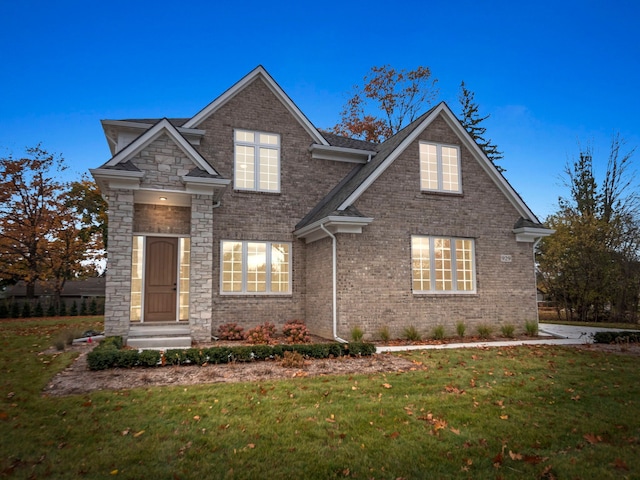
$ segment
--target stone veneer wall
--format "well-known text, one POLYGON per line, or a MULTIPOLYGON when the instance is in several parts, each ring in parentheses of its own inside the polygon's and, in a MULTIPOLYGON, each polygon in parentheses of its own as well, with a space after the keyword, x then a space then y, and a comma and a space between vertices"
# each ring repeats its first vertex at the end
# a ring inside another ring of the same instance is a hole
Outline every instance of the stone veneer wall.
POLYGON ((194 195, 192 199, 191 216, 191 253, 190 287, 190 301, 189 320, 192 338, 196 342, 205 342, 211 340, 212 328, 212 317, 213 259, 213 231, 215 227, 213 217, 213 202, 211 196, 203 195, 194 195))
POLYGON ((128 190, 112 190, 103 193, 108 194, 109 213, 108 254, 106 278, 105 319, 105 335, 127 337, 129 330, 131 287, 132 238, 133 226, 134 202, 133 192, 128 190))

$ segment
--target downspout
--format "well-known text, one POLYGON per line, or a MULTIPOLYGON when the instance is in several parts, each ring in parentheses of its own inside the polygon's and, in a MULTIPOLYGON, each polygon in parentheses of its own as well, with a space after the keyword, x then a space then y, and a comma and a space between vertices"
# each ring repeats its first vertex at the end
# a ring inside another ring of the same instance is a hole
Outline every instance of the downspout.
POLYGON ((349 342, 337 336, 337 238, 326 228, 324 224, 320 224, 321 229, 332 239, 332 291, 332 308, 333 330, 333 336, 336 341, 343 343, 347 343, 349 342))
POLYGON ((539 325, 539 312, 537 300, 537 286, 536 263, 536 248, 539 243, 542 239, 544 237, 539 237, 534 241, 533 245, 533 249, 532 254, 533 254, 534 274, 534 284, 536 295, 536 320, 538 327, 539 325))

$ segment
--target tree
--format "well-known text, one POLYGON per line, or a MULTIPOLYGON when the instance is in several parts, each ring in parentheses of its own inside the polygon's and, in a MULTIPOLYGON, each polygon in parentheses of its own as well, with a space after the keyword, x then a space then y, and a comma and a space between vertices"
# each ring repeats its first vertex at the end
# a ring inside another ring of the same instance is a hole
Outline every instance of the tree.
POLYGON ((365 75, 363 86, 354 85, 354 93, 342 109, 340 122, 331 129, 336 134, 378 143, 390 137, 416 118, 419 112, 437 98, 438 92, 436 87, 437 79, 432 78, 430 68, 420 66, 413 70, 397 70, 387 65, 372 67, 369 75, 365 75))
POLYGON ((634 149, 624 154, 620 152, 625 142, 617 135, 613 135, 606 173, 602 185, 598 186, 593 167, 593 153, 590 147, 581 149, 578 159, 566 167, 565 172, 570 195, 559 199, 559 211, 545 221, 549 227, 556 230, 555 234, 542 240, 539 246, 539 274, 540 282, 555 301, 559 312, 563 310, 568 318, 586 321, 597 321, 609 318, 620 320, 637 319, 640 290, 640 205, 634 180, 634 175, 629 169, 634 149))
POLYGON ((506 170, 495 163, 503 158, 503 154, 491 140, 486 140, 484 136, 486 132, 486 128, 479 125, 484 121, 490 117, 490 115, 480 116, 478 104, 474 100, 475 94, 466 88, 464 81, 462 81, 460 86, 459 101, 461 108, 461 123, 474 140, 501 173, 506 170))
POLYGON ((27 149, 24 157, 16 159, 11 156, 0 159, 0 279, 7 284, 25 281, 28 297, 33 298, 36 281, 53 281, 58 297, 66 280, 96 273, 96 264, 103 252, 102 234, 106 229, 106 205, 100 196, 96 186, 85 179, 67 185, 55 179, 66 169, 63 157, 47 153, 39 146, 27 149))
POLYGON ((0 278, 7 282, 25 281, 27 298, 33 298, 36 281, 45 277, 46 264, 45 260, 49 234, 56 220, 56 213, 60 200, 61 183, 55 180, 54 174, 58 174, 66 168, 62 158, 48 153, 39 146, 27 148, 25 157, 15 159, 11 156, 0 159, 0 278))

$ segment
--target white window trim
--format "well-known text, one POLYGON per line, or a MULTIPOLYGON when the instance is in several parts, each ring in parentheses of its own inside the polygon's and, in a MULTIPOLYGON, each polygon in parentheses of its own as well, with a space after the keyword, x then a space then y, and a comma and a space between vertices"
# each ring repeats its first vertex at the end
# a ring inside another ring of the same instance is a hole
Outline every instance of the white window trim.
POLYGON ((475 239, 464 237, 453 237, 433 235, 414 235, 410 238, 425 238, 429 239, 430 271, 430 280, 431 290, 413 290, 413 277, 414 273, 413 266, 413 248, 411 248, 411 282, 413 294, 420 295, 428 294, 429 295, 472 295, 477 293, 476 272, 476 260, 475 239), (433 256, 435 251, 434 244, 435 239, 441 239, 450 240, 451 247, 452 281, 455 288, 451 290, 436 290, 435 285, 437 280, 436 275, 435 259, 433 256), (457 290, 457 276, 456 253, 454 245, 456 240, 467 240, 471 241, 472 264, 472 276, 473 288, 470 290, 457 290))
POLYGON ((422 160, 420 157, 420 151, 418 152, 420 167, 420 179, 419 177, 421 191, 426 192, 432 192, 454 194, 462 194, 461 154, 460 147, 456 145, 437 143, 433 142, 421 141, 420 144, 435 146, 436 148, 437 162, 437 172, 438 188, 434 189, 424 188, 422 185, 422 160), (457 162, 458 184, 458 190, 447 190, 443 188, 442 152, 442 147, 452 148, 457 151, 457 162))
POLYGON ((224 239, 220 241, 220 274, 219 287, 220 295, 229 296, 290 296, 292 292, 292 243, 284 241, 239 240, 224 239), (267 266, 266 273, 266 279, 267 291, 263 292, 247 291, 248 243, 260 243, 266 245, 266 262, 267 266), (242 243, 242 290, 239 292, 229 292, 223 290, 224 267, 224 242, 237 243, 242 243), (288 276, 289 280, 288 284, 289 288, 287 292, 271 292, 271 246, 274 244, 285 244, 289 246, 288 276))
POLYGON ((277 133, 244 129, 234 129, 233 135, 234 143, 234 189, 240 191, 253 192, 280 193, 281 181, 281 136, 277 133), (239 187, 236 183, 236 170, 237 166, 236 159, 236 146, 245 146, 254 148, 254 188, 239 187), (259 189, 260 181, 260 148, 267 148, 272 150, 276 150, 277 154, 278 169, 277 188, 273 190, 259 189), (277 136, 277 145, 260 143, 259 140, 261 134, 277 136), (236 132, 246 132, 254 134, 254 142, 236 140, 236 132))

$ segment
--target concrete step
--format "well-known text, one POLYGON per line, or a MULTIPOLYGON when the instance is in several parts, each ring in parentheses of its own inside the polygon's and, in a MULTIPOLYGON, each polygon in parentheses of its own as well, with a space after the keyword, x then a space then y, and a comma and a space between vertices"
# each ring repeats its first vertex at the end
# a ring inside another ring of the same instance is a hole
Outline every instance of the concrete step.
POLYGON ((139 349, 149 349, 160 350, 190 348, 191 346, 191 336, 172 336, 168 337, 162 336, 155 336, 153 337, 139 337, 129 338, 127 341, 127 346, 139 349))
POLYGON ((191 348, 191 336, 190 329, 188 324, 179 324, 173 323, 154 323, 131 325, 127 341, 127 345, 132 348, 145 349, 165 350, 176 348, 191 348))

